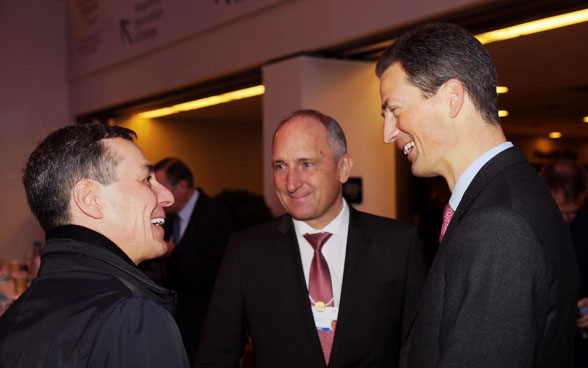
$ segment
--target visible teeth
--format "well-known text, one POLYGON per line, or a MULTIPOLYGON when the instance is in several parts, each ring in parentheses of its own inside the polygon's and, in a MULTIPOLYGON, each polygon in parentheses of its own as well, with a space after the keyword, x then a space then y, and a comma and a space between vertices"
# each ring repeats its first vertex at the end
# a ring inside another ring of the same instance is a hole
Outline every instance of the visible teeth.
POLYGON ((162 226, 165 222, 164 218, 153 218, 152 220, 151 218, 151 223, 155 225, 162 226))
POLYGON ((412 148, 414 148, 415 144, 414 142, 410 142, 406 144, 403 149, 404 154, 407 155, 411 152, 412 148))

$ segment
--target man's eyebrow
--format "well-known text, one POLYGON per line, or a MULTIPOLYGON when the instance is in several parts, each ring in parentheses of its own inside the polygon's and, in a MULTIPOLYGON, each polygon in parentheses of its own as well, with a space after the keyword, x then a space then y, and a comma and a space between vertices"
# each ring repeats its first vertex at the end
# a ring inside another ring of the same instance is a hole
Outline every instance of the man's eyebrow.
POLYGON ((382 110, 385 110, 388 106, 388 99, 385 99, 382 104, 381 107, 382 110))

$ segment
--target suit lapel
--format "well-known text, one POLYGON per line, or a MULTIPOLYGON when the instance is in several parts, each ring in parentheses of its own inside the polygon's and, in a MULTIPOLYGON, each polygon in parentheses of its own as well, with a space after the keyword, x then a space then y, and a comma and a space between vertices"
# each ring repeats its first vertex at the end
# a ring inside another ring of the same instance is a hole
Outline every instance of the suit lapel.
POLYGON ((511 147, 501 152, 485 164, 475 176, 465 192, 445 234, 442 244, 451 237, 451 234, 457 226, 469 208, 471 204, 488 184, 497 175, 505 168, 512 165, 528 162, 523 154, 515 147, 511 147))
POLYGON ((358 296, 363 286, 364 280, 364 276, 368 270, 368 259, 370 239, 366 231, 367 226, 363 220, 359 212, 349 206, 350 212, 349 227, 347 239, 347 246, 345 258, 344 271, 338 317, 336 329, 331 355, 330 362, 337 362, 337 352, 344 339, 345 334, 349 329, 350 324, 355 323, 361 323, 361 320, 356 317, 362 312, 357 310, 360 303, 358 296))
POLYGON ((278 229, 278 236, 274 247, 283 272, 286 283, 292 296, 301 319, 302 324, 309 335, 309 341, 313 341, 318 354, 322 355, 322 350, 316 329, 313 316, 311 311, 306 282, 304 277, 299 247, 297 242, 295 230, 290 216, 284 215, 278 229))

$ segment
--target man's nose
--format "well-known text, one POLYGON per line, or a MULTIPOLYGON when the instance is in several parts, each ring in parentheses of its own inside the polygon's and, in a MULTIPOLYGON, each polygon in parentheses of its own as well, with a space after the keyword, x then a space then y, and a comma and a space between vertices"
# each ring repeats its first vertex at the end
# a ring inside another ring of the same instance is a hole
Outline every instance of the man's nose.
POLYGON ((155 180, 154 181, 152 187, 155 192, 157 195, 158 203, 163 207, 168 207, 172 205, 175 201, 173 194, 164 186, 155 180))
POLYGON ((399 131, 397 123, 395 119, 389 117, 385 117, 387 118, 384 118, 383 131, 383 135, 384 143, 389 144, 387 143, 392 143, 396 140, 395 139, 399 133, 399 131))
POLYGON ((286 180, 287 180, 287 188, 288 192, 295 192, 301 185, 300 174, 297 169, 289 169, 288 172, 286 180))

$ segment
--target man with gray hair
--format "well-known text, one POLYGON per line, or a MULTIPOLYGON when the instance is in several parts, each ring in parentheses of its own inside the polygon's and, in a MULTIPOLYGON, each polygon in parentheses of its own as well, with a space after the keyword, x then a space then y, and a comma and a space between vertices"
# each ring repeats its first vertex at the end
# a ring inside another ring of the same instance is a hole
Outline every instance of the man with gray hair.
POLYGON ((401 338, 413 313, 424 275, 424 258, 416 229, 411 225, 357 211, 342 198, 342 186, 348 179, 353 164, 342 129, 334 119, 314 110, 298 110, 283 120, 274 133, 272 159, 274 183, 277 195, 287 214, 239 233, 230 243, 218 275, 197 360, 197 367, 237 367, 246 335, 251 337, 256 367, 397 367, 401 338))

